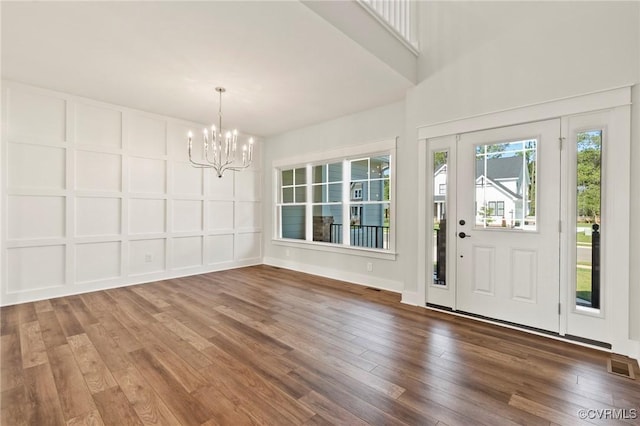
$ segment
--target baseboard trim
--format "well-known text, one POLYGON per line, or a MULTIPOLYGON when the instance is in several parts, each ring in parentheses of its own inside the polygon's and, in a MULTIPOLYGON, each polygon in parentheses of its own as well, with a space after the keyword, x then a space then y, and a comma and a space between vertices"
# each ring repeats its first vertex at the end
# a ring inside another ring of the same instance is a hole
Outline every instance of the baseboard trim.
POLYGON ((0 303, 0 307, 10 306, 23 303, 27 303, 61 297, 71 296, 98 291, 105 290, 166 280, 210 273, 220 271, 262 264, 262 258, 253 258, 226 262, 191 268, 185 268, 146 274, 136 275, 132 275, 106 280, 95 281, 86 283, 77 283, 42 289, 35 289, 31 291, 4 294, 0 303))
POLYGON ((416 291, 410 291, 404 290, 402 293, 402 297, 401 302, 408 305, 415 306, 423 306, 423 304, 419 299, 419 293, 416 291))
POLYGON ((265 257, 262 262, 266 265, 287 269, 319 276, 326 278, 338 280, 397 293, 403 293, 404 284, 399 281, 391 280, 371 275, 359 274, 321 266, 307 264, 270 257, 265 257))

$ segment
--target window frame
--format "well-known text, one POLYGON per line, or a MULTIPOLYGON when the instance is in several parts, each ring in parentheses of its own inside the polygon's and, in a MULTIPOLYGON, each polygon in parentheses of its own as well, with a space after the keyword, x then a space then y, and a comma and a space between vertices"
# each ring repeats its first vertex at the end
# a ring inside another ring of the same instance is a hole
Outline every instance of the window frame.
POLYGON ((303 246, 307 249, 336 252, 354 255, 396 260, 396 189, 395 185, 396 177, 396 138, 367 144, 350 146, 334 150, 314 153, 272 161, 273 213, 274 211, 272 244, 298 247, 303 246), (389 155, 389 200, 380 201, 389 204, 389 235, 388 248, 376 248, 356 246, 352 246, 349 238, 344 238, 349 232, 349 226, 343 226, 343 235, 342 243, 337 243, 313 241, 312 216, 314 206, 325 203, 314 203, 313 198, 313 186, 312 171, 314 166, 342 162, 343 166, 343 176, 342 181, 343 189, 341 202, 333 203, 342 205, 343 225, 346 218, 350 218, 350 209, 353 204, 363 203, 360 201, 352 201, 350 192, 351 170, 347 163, 354 160, 389 155), (305 205, 306 219, 306 231, 304 240, 282 238, 281 207, 292 203, 282 204, 281 199, 282 188, 281 179, 283 170, 295 169, 306 166, 307 172, 307 195, 305 203, 297 203, 293 205, 305 205))

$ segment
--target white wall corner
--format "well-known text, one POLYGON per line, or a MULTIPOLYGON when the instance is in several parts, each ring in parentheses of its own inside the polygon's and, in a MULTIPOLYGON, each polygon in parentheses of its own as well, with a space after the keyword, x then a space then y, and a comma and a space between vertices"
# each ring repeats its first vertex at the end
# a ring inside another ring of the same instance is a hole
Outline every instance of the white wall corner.
POLYGON ((404 304, 415 306, 423 306, 423 303, 421 303, 418 291, 411 291, 403 290, 402 293, 402 298, 401 302, 404 304))

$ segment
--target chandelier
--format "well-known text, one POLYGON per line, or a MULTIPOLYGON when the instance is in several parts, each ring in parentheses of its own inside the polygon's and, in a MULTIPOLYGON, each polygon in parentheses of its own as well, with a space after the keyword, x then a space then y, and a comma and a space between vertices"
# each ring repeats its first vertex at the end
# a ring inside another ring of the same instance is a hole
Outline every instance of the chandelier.
POLYGON ((238 171, 246 168, 251 165, 253 157, 253 148, 254 140, 250 137, 248 148, 246 144, 242 146, 242 164, 236 163, 237 140, 238 134, 237 130, 223 132, 222 123, 222 94, 227 90, 222 87, 216 87, 215 91, 219 93, 219 97, 218 128, 213 124, 210 129, 205 128, 203 134, 204 162, 198 162, 193 160, 192 155, 192 140, 193 136, 192 132, 188 132, 188 150, 189 160, 193 167, 214 169, 220 179, 223 175, 226 170, 238 171))

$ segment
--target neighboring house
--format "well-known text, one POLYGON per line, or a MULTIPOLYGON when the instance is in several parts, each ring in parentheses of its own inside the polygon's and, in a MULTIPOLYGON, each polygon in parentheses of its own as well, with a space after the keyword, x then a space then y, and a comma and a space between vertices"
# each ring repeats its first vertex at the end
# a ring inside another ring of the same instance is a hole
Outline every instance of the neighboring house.
MULTIPOLYGON (((481 159, 476 160, 476 187, 475 200, 476 220, 477 224, 483 224, 486 216, 486 225, 508 226, 512 227, 519 226, 529 214, 531 204, 524 193, 528 187, 530 179, 527 167, 523 167, 523 158, 519 156, 511 156, 486 159, 487 172, 485 174, 485 162, 481 159)), ((434 218, 437 223, 446 216, 447 173, 447 165, 443 165, 434 173, 434 218)))

